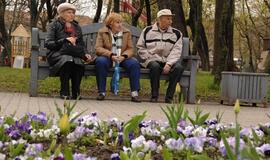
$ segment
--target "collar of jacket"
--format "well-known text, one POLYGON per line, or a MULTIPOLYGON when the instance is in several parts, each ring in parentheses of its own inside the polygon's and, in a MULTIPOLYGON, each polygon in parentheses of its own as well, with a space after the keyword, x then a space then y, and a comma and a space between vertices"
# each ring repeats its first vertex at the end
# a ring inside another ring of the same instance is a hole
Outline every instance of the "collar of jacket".
MULTIPOLYGON (((160 30, 157 24, 157 21, 154 25, 153 23, 152 30, 159 32, 160 32, 160 30)), ((166 32, 167 33, 173 33, 172 27, 170 25, 166 32)))
MULTIPOLYGON (((109 28, 106 26, 102 27, 99 31, 100 32, 109 33, 109 28)), ((128 32, 130 31, 124 27, 123 28, 123 33, 128 32)))

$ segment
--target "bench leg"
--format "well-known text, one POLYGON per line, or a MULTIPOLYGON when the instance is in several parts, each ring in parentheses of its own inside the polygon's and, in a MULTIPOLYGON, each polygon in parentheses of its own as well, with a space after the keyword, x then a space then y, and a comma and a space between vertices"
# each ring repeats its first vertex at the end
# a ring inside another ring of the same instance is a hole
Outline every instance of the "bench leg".
POLYGON ((38 88, 38 52, 32 50, 31 57, 31 73, 29 87, 29 96, 34 97, 35 97, 39 94, 37 94, 38 88))

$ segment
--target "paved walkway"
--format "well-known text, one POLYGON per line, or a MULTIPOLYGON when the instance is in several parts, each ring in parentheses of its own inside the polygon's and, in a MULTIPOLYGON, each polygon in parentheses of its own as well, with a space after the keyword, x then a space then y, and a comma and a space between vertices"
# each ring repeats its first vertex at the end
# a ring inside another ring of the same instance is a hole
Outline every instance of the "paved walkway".
MULTIPOLYGON (((79 101, 75 110, 76 111, 82 111, 86 109, 89 110, 85 113, 93 112, 97 112, 99 117, 105 120, 109 118, 116 117, 122 120, 127 120, 134 115, 144 113, 142 112, 147 111, 147 119, 163 120, 167 119, 159 107, 164 107, 168 104, 160 103, 151 103, 145 102, 139 103, 133 103, 129 101, 113 101, 109 100, 101 101, 97 101, 93 99, 84 99, 79 101)), ((55 100, 59 106, 62 106, 64 101, 58 98, 46 97, 30 97, 25 93, 6 93, 0 92, 0 102, 1 110, 0 115, 9 115, 15 112, 17 117, 19 117, 28 112, 35 113, 39 111, 43 111, 52 114, 57 115, 56 108, 54 104, 55 100)), ((270 107, 266 108, 256 107, 250 107, 246 106, 241 108, 239 116, 239 122, 244 126, 253 126, 259 123, 265 123, 270 122, 270 119, 266 116, 266 112, 270 114, 270 107)), ((217 103, 203 103, 199 106, 203 109, 204 113, 210 112, 210 117, 214 118, 217 112, 224 112, 222 123, 229 123, 234 121, 234 117, 233 106, 221 105, 217 103)), ((188 110, 191 115, 193 115, 193 112, 196 105, 185 104, 185 106, 188 110)))

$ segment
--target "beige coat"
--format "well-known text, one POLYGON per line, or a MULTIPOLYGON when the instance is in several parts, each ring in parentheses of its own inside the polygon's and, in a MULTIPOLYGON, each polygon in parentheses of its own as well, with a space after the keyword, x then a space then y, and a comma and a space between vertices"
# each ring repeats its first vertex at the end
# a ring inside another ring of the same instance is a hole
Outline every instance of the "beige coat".
POLYGON ((161 62, 166 63, 172 66, 174 64, 179 60, 182 52, 182 35, 180 31, 174 28, 170 27, 168 29, 166 32, 161 32, 158 27, 156 23, 152 26, 152 29, 147 32, 146 37, 144 37, 145 28, 141 34, 137 44, 138 52, 138 56, 140 57, 140 61, 142 65, 142 66, 147 67, 148 63, 152 61, 157 61, 161 62), (177 39, 176 31, 179 35, 180 39, 177 39))
MULTIPOLYGON (((109 31, 108 27, 105 26, 98 31, 98 35, 96 41, 95 50, 96 48, 96 54, 99 56, 105 56, 110 57, 112 53, 112 38, 109 31)), ((122 47, 121 51, 122 51, 121 55, 127 55, 128 57, 129 58, 133 56, 134 54, 132 39, 131 32, 127 29, 123 27, 123 32, 122 47)))

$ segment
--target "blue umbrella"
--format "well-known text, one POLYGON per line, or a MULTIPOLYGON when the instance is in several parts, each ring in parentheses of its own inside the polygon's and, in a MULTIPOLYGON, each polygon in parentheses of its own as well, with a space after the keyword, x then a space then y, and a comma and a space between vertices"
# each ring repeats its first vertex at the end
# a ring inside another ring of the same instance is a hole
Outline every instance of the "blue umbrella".
POLYGON ((120 72, 120 67, 118 62, 116 62, 115 65, 114 69, 114 73, 111 80, 111 92, 115 94, 116 96, 119 92, 119 88, 120 72))

